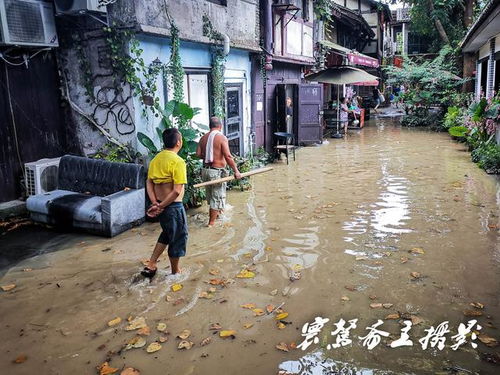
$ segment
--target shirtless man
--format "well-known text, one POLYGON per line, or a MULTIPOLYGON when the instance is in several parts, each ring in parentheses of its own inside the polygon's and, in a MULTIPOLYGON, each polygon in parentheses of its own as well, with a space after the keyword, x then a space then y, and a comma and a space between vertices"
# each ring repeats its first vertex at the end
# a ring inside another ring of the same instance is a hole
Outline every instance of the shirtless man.
POLYGON ((186 213, 183 206, 184 186, 187 182, 186 163, 177 154, 182 147, 182 137, 179 131, 173 127, 164 131, 162 136, 165 149, 155 156, 151 162, 148 171, 148 178, 146 184, 147 192, 152 204, 146 214, 151 217, 158 216, 162 230, 148 264, 140 274, 151 279, 156 273, 158 259, 168 245, 168 253, 171 265, 172 274, 180 273, 179 258, 185 255, 188 234, 186 213))
MULTIPOLYGON (((203 160, 202 181, 211 181, 225 176, 225 168, 228 164, 233 171, 236 179, 240 179, 241 175, 231 154, 227 138, 221 133, 222 123, 218 117, 211 117, 209 125, 210 131, 201 138, 196 152, 197 156, 203 160)), ((211 185, 206 187, 206 195, 209 206, 209 221, 208 226, 212 227, 219 215, 225 209, 226 189, 226 182, 221 184, 211 185)))

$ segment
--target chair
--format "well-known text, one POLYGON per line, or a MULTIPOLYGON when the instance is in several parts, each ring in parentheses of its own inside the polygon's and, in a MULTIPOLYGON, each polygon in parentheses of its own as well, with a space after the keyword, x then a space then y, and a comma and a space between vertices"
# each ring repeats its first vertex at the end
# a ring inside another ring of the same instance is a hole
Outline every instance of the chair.
POLYGON ((27 201, 27 208, 30 212, 32 220, 67 229, 78 229, 97 234, 112 237, 134 226, 139 225, 145 221, 145 171, 142 165, 119 163, 81 157, 66 155, 61 158, 58 171, 58 189, 47 193, 30 196, 27 201))
POLYGON ((294 162, 296 160, 295 151, 297 147, 295 144, 295 138, 294 134, 285 132, 275 132, 274 134, 276 138, 276 143, 275 147, 274 147, 278 154, 282 152, 286 153, 287 165, 289 164, 289 152, 292 151, 293 153, 294 162))

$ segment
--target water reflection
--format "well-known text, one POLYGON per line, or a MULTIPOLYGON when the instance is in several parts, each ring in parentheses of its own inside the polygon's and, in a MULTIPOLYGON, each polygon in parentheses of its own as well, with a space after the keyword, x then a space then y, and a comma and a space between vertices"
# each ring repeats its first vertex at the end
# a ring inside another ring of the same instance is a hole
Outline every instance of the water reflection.
MULTIPOLYGON (((279 374, 294 375, 376 375, 390 375, 395 373, 382 370, 358 367, 352 364, 331 359, 325 357, 321 351, 316 351, 305 355, 297 360, 288 361, 282 362, 279 366, 280 371, 279 374)), ((398 373, 402 375, 404 373, 398 373)))

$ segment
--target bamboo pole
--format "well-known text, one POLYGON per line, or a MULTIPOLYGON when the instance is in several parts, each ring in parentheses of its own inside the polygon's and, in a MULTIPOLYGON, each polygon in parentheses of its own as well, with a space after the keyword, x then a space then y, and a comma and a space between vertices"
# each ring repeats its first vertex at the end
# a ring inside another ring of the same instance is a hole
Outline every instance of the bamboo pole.
MULTIPOLYGON (((207 186, 221 183, 230 181, 234 179, 235 179, 234 175, 230 176, 200 183, 193 185, 194 188, 198 188, 207 186)), ((265 167, 263 168, 257 169, 247 172, 241 174, 241 177, 248 177, 257 174, 268 172, 274 169, 271 167, 265 167)))

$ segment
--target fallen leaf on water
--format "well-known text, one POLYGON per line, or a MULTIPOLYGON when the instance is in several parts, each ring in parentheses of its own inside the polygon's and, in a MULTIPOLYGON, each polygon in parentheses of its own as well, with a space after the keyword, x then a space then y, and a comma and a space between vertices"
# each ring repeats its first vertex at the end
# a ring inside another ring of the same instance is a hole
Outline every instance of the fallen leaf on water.
POLYGON ((153 353, 161 349, 162 348, 161 344, 157 342, 153 342, 146 348, 146 352, 149 353, 153 353))
POLYGON ((217 275, 220 273, 220 270, 216 269, 211 269, 210 271, 209 269, 209 274, 216 276, 217 275))
POLYGON ((296 264, 293 266, 293 270, 295 271, 299 271, 303 269, 302 265, 298 264, 296 264))
POLYGON ((416 247, 414 248, 412 248, 409 252, 413 254, 425 254, 425 252, 422 248, 416 247))
POLYGON ((275 289, 271 291, 270 294, 272 296, 276 296, 278 292, 278 289, 275 289))
POLYGON ((210 323, 209 330, 218 330, 222 329, 222 326, 218 323, 212 323, 211 325, 210 323))
POLYGON ((377 308, 381 308, 383 306, 382 303, 371 303, 370 306, 370 308, 374 308, 373 309, 377 308))
POLYGON ((278 314, 275 319, 278 320, 282 320, 288 317, 289 314, 287 312, 283 312, 283 313, 278 314))
POLYGON ((248 329, 252 327, 254 324, 252 323, 245 323, 243 326, 244 329, 248 329))
POLYGON ((267 313, 272 313, 275 308, 275 306, 271 304, 270 304, 266 306, 266 309, 267 313))
POLYGON ((346 285, 345 287, 344 285, 344 288, 350 291, 357 291, 357 287, 355 286, 350 285, 346 285))
POLYGON ((177 337, 183 340, 185 340, 191 335, 191 331, 186 329, 181 332, 181 333, 177 335, 177 337))
POLYGON ((109 321, 107 324, 109 327, 112 327, 120 323, 122 318, 118 317, 114 319, 109 321))
POLYGON ((163 343, 168 341, 168 337, 164 336, 160 336, 158 339, 158 342, 163 343))
POLYGON ((210 287, 208 290, 209 293, 216 293, 217 289, 214 287, 210 287))
POLYGON ((277 323, 277 327, 278 329, 282 329, 286 328, 286 325, 283 323, 279 321, 277 323))
POLYGON ((151 332, 149 327, 147 326, 145 327, 144 327, 138 330, 137 333, 139 335, 147 336, 150 335, 151 332))
POLYGON ((481 303, 477 302, 471 302, 470 305, 478 309, 483 309, 484 307, 485 306, 481 303))
POLYGON ((218 263, 223 263, 224 261, 224 259, 219 259, 215 261, 218 263))
POLYGON ((158 331, 163 332, 167 329, 167 325, 165 323, 159 322, 161 323, 158 323, 156 328, 158 331))
POLYGON ((350 299, 350 298, 346 296, 343 296, 342 295, 341 300, 346 302, 351 300, 350 299))
POLYGON ((204 339, 203 339, 200 344, 201 346, 205 346, 211 343, 211 339, 212 338, 208 337, 204 339))
POLYGON ((355 259, 357 261, 367 260, 369 258, 365 256, 356 256, 355 259))
POLYGON ((108 362, 104 362, 99 368, 99 374, 102 375, 110 375, 115 373, 120 369, 116 368, 113 368, 109 366, 108 362))
POLYGON ((255 273, 247 270, 246 269, 241 271, 240 272, 240 273, 235 276, 238 278, 251 278, 255 277, 255 273))
POLYGON ((376 295, 370 295, 368 296, 370 300, 374 300, 378 298, 377 297, 376 295))
POLYGON ((250 309, 252 310, 257 306, 253 303, 249 303, 245 304, 239 306, 246 309, 250 309))
POLYGON ((144 317, 137 317, 131 321, 130 324, 124 329, 127 331, 135 330, 147 327, 147 325, 144 317))
POLYGON ((389 309, 394 305, 391 303, 383 303, 382 306, 387 309, 389 309))
POLYGON ((167 302, 171 302, 173 298, 171 296, 167 295, 165 298, 165 299, 167 302))
POLYGON ((181 284, 175 284, 171 286, 171 290, 174 292, 180 291, 183 287, 183 285, 181 284))
POLYGON ((276 345, 276 347, 277 349, 282 351, 289 352, 289 349, 286 343, 282 342, 280 342, 280 343, 276 345))
POLYGON ((291 274, 289 278, 291 282, 298 280, 302 279, 301 278, 301 272, 299 271, 295 271, 291 272, 291 274))
POLYGON ((411 315, 410 319, 413 325, 417 325, 423 323, 424 321, 425 320, 417 316, 413 315, 411 315))
POLYGON ((32 268, 25 268, 24 267, 23 272, 31 272, 32 270, 32 268))
POLYGON ((291 349, 295 349, 297 348, 297 344, 295 342, 291 342, 288 347, 291 349))
POLYGON ((385 319, 389 319, 396 320, 400 318, 400 317, 399 313, 393 313, 395 314, 390 314, 385 317, 385 319))
POLYGON ((119 374, 122 375, 140 375, 140 371, 136 369, 129 367, 130 368, 126 368, 119 374))
POLYGON ((181 340, 183 341, 180 341, 177 348, 180 350, 184 349, 188 350, 191 349, 194 344, 195 343, 185 340, 181 340))
POLYGON ((409 259, 406 257, 401 257, 400 259, 402 264, 404 264, 404 263, 408 262, 409 259))
POLYGON ((234 338, 236 334, 236 331, 234 330, 223 330, 219 332, 219 336, 222 338, 225 338, 230 337, 234 338))
POLYGON ((146 340, 143 338, 139 336, 136 336, 128 341, 125 347, 125 350, 129 350, 135 348, 140 348, 146 345, 146 340))
POLYGON ((392 252, 387 251, 382 253, 383 255, 388 257, 391 256, 392 256, 392 252))
POLYGON ((478 337, 479 340, 484 344, 489 347, 493 347, 491 348, 498 346, 498 342, 495 338, 487 336, 486 334, 480 334, 478 337))
POLYGON ((209 299, 213 298, 213 294, 211 293, 209 293, 205 291, 204 291, 199 294, 199 298, 208 299, 209 299))
POLYGON ((272 251, 272 248, 269 246, 268 246, 264 249, 267 251, 272 251))
POLYGON ((254 316, 260 316, 264 315, 264 310, 259 308, 252 309, 253 313, 254 311, 254 316))
POLYGON ((463 312, 464 316, 470 317, 474 317, 481 316, 484 314, 480 311, 470 310, 466 310, 463 312))
POLYGON ((27 356, 23 354, 19 355, 14 361, 13 359, 13 363, 19 364, 23 363, 27 360, 27 356))
POLYGON ((417 279, 421 277, 421 274, 418 272, 412 272, 410 273, 411 277, 414 277, 412 278, 417 279))
POLYGON ((16 284, 10 284, 2 286, 1 285, 2 290, 6 292, 11 290, 15 288, 16 286, 16 284))

